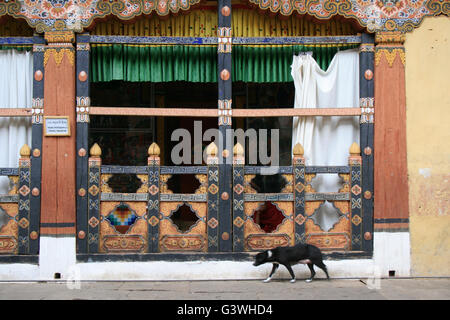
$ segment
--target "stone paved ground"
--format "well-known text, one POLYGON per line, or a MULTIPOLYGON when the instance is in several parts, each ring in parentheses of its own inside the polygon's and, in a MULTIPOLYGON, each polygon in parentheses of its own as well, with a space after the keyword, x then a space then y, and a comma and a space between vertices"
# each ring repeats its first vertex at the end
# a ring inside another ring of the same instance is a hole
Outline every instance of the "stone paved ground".
POLYGON ((415 279, 381 279, 379 283, 367 281, 367 279, 351 279, 347 280, 335 279, 329 281, 318 279, 310 283, 300 280, 293 284, 285 280, 273 280, 269 283, 264 283, 260 280, 242 281, 151 281, 129 282, 81 282, 78 290, 75 283, 56 282, 21 283, 15 282, 0 282, 0 300, 97 300, 101 299, 112 300, 401 300, 450 300, 450 278, 417 278, 415 279), (369 286, 379 286, 371 290, 369 286))

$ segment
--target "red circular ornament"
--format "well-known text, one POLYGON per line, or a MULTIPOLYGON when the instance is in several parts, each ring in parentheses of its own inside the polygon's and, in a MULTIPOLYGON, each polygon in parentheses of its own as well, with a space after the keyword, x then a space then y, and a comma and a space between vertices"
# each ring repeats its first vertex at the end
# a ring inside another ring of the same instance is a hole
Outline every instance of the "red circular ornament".
POLYGON ((230 77, 230 73, 227 69, 223 69, 225 70, 222 70, 220 75, 221 79, 225 81, 229 79, 230 77))
POLYGON ((227 17, 228 16, 230 15, 231 11, 229 7, 227 6, 223 6, 225 7, 222 7, 221 11, 222 15, 227 17))
POLYGON ((41 70, 37 70, 34 75, 34 79, 37 81, 41 81, 43 77, 43 74, 41 70))
POLYGON ((87 79, 87 73, 85 71, 81 71, 79 74, 78 78, 81 82, 85 82, 87 79))
POLYGON ((35 240, 38 238, 38 233, 36 231, 32 231, 30 234, 30 239, 35 240))
POLYGON ((35 196, 39 196, 40 192, 38 188, 37 189, 36 187, 32 189, 32 195, 35 196))

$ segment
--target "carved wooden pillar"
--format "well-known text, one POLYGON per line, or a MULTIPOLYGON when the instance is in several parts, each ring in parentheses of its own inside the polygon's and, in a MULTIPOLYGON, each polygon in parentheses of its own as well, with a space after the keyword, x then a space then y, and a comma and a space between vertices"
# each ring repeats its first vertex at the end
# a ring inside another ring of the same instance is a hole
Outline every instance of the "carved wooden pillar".
POLYGON ((75 142, 76 138, 75 119, 75 51, 73 45, 75 38, 74 33, 70 31, 62 32, 47 32, 44 37, 48 44, 45 48, 44 57, 44 94, 45 98, 44 105, 45 114, 44 119, 44 133, 42 147, 42 177, 41 208, 41 235, 56 236, 75 236, 76 201, 75 192, 75 169, 76 153, 75 142), (70 131, 70 136, 49 136, 45 134, 45 123, 48 116, 59 116, 68 117, 68 124, 70 131))
POLYGON ((218 149, 215 143, 213 142, 206 148, 207 155, 208 175, 207 204, 208 202, 207 223, 208 247, 208 252, 217 252, 219 249, 219 234, 218 230, 219 220, 218 212, 219 208, 219 169, 217 153, 218 153, 218 149))
POLYGON ((147 210, 148 232, 148 252, 154 253, 159 252, 159 233, 160 211, 160 201, 159 203, 160 187, 159 179, 160 171, 160 148, 156 143, 152 143, 148 150, 148 203, 147 210))
POLYGON ((31 176, 30 187, 32 195, 30 199, 30 213, 31 211, 30 228, 31 232, 29 240, 29 254, 39 254, 39 240, 38 236, 40 232, 41 200, 41 178, 42 160, 41 156, 43 131, 42 133, 44 110, 44 63, 45 41, 43 36, 33 36, 33 87, 32 110, 32 142, 31 146, 32 150, 31 155, 31 176))
POLYGON ((351 212, 350 210, 351 232, 351 246, 352 250, 362 250, 365 248, 363 238, 364 226, 363 221, 365 217, 362 208, 363 207, 362 202, 362 172, 361 168, 362 164, 362 159, 359 144, 353 143, 350 148, 349 152, 350 180, 349 179, 351 193, 350 204, 351 212))
POLYGON ((293 168, 294 200, 295 242, 297 244, 301 243, 306 244, 305 231, 305 224, 307 217, 305 213, 305 164, 304 151, 303 146, 298 142, 293 149, 293 159, 292 164, 293 168))
POLYGON ((408 191, 406 149, 406 108, 405 85, 405 53, 403 44, 405 39, 404 35, 399 32, 378 32, 375 38, 376 45, 375 52, 375 106, 374 163, 374 231, 381 231, 389 229, 403 228, 408 226, 408 191))
POLYGON ((244 205, 244 166, 245 162, 244 151, 243 147, 239 142, 233 147, 233 156, 234 154, 233 163, 233 251, 238 252, 244 251, 244 226, 245 222, 244 205))
POLYGON ((31 151, 28 145, 24 144, 20 150, 19 167, 19 187, 18 220, 18 254, 28 254, 30 251, 30 243, 32 238, 37 239, 37 230, 30 230, 30 223, 31 219, 30 212, 30 202, 31 194, 30 190, 31 180, 30 173, 31 163, 30 159, 31 151), (32 231, 34 236, 29 233, 32 231))
MULTIPOLYGON (((101 179, 101 149, 96 142, 90 149, 88 176, 88 191, 87 195, 88 199, 88 219, 87 234, 82 234, 81 239, 87 238, 88 253, 97 253, 99 250, 100 210, 100 197, 101 187, 100 183, 101 179)), ((78 235, 79 239, 80 235, 78 235)))
POLYGON ((76 184, 77 192, 76 196, 77 210, 77 216, 76 220, 77 224, 77 253, 88 253, 88 242, 86 236, 88 215, 87 211, 88 207, 88 198, 87 194, 88 184, 88 140, 89 124, 90 92, 89 77, 90 73, 89 66, 90 47, 89 40, 89 35, 85 34, 77 35, 76 54, 76 153, 76 184))
POLYGON ((219 251, 226 252, 232 251, 232 236, 230 235, 232 228, 232 192, 231 187, 233 178, 232 173, 232 160, 233 136, 231 135, 232 113, 231 107, 232 103, 232 73, 231 52, 232 48, 231 41, 231 0, 218 0, 218 95, 219 93, 218 108, 220 139, 218 142, 219 154, 219 183, 220 196, 219 201, 219 251))

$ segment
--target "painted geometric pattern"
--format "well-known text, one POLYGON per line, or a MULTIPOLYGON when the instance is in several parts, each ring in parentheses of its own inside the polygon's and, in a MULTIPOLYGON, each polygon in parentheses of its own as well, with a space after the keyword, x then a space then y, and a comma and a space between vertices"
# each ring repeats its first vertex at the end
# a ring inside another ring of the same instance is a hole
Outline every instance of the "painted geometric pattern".
POLYGON ((132 226, 138 217, 131 208, 127 205, 122 203, 123 204, 120 204, 111 212, 109 214, 106 218, 113 226, 132 226))
MULTIPOLYGON (((155 12, 161 16, 166 16, 170 13, 177 13, 188 10, 194 5, 199 4, 202 0, 117 0, 113 1, 95 0, 13 0, 0 2, 0 16, 7 14, 17 18, 24 18, 38 32, 53 30, 70 30, 79 31, 91 25, 95 19, 112 15, 124 20, 129 20, 143 14, 147 15, 155 12)), ((368 27, 369 31, 386 30, 412 31, 415 27, 419 26, 424 17, 442 14, 450 15, 450 5, 449 0, 313 0, 247 0, 260 8, 279 13, 286 16, 291 15, 294 11, 300 14, 307 14, 320 19, 327 19, 336 15, 356 19, 361 26, 368 27)))
POLYGON ((0 3, 0 15, 8 14, 18 18, 25 18, 30 25, 37 28, 38 32, 53 30, 69 30, 80 31, 85 27, 90 26, 94 19, 104 17, 112 14, 120 19, 128 20, 143 14, 148 15, 154 12, 161 16, 165 16, 171 13, 176 13, 187 10, 193 5, 198 4, 201 0, 116 0, 112 1, 96 0, 19 0, 17 1, 8 1, 5 3, 0 3))
POLYGON ((1 206, 0 209, 0 231, 4 225, 6 225, 11 218, 9 216, 6 212, 1 206))
POLYGON ((391 31, 395 30, 404 31, 412 31, 414 27, 417 27, 425 16, 429 16, 441 14, 450 15, 450 3, 446 0, 348 0, 344 1, 332 0, 249 0, 249 2, 256 4, 262 9, 268 9, 272 12, 278 12, 284 15, 290 15, 295 11, 300 14, 307 14, 320 19, 327 19, 333 16, 338 15, 351 18, 355 18, 361 26, 367 27, 371 31, 391 31))

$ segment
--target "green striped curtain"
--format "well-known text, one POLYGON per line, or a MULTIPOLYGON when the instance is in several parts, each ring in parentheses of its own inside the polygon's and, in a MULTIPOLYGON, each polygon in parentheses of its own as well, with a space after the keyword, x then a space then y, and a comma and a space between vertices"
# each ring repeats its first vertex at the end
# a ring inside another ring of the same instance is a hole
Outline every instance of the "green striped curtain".
MULTIPOLYGON (((116 44, 112 45, 93 45, 91 49, 91 81, 96 82, 119 80, 134 82, 161 82, 178 81, 201 82, 217 82, 217 46, 177 46, 173 45, 161 46, 127 45, 116 44)), ((339 46, 244 46, 235 45, 232 50, 233 81, 255 82, 259 83, 272 82, 288 82, 292 81, 290 68, 294 54, 307 51, 312 51, 314 57, 322 69, 326 70, 337 51, 357 47, 357 45, 339 46)))
POLYGON ((233 57, 232 61, 233 67, 233 72, 232 77, 233 81, 255 82, 259 83, 270 82, 288 82, 293 81, 291 74, 291 66, 293 59, 293 55, 302 52, 312 51, 314 58, 323 70, 327 69, 338 50, 343 50, 357 47, 359 45, 338 46, 304 46, 298 45, 296 46, 233 46, 232 53, 233 57))
POLYGON ((9 50, 13 49, 19 51, 30 51, 34 48, 33 47, 32 45, 0 45, 0 50, 9 50))
POLYGON ((134 82, 161 82, 178 81, 201 82, 217 82, 217 46, 177 46, 171 45, 165 46, 119 45, 94 45, 91 49, 91 81, 95 82, 116 80, 120 80, 134 82))

